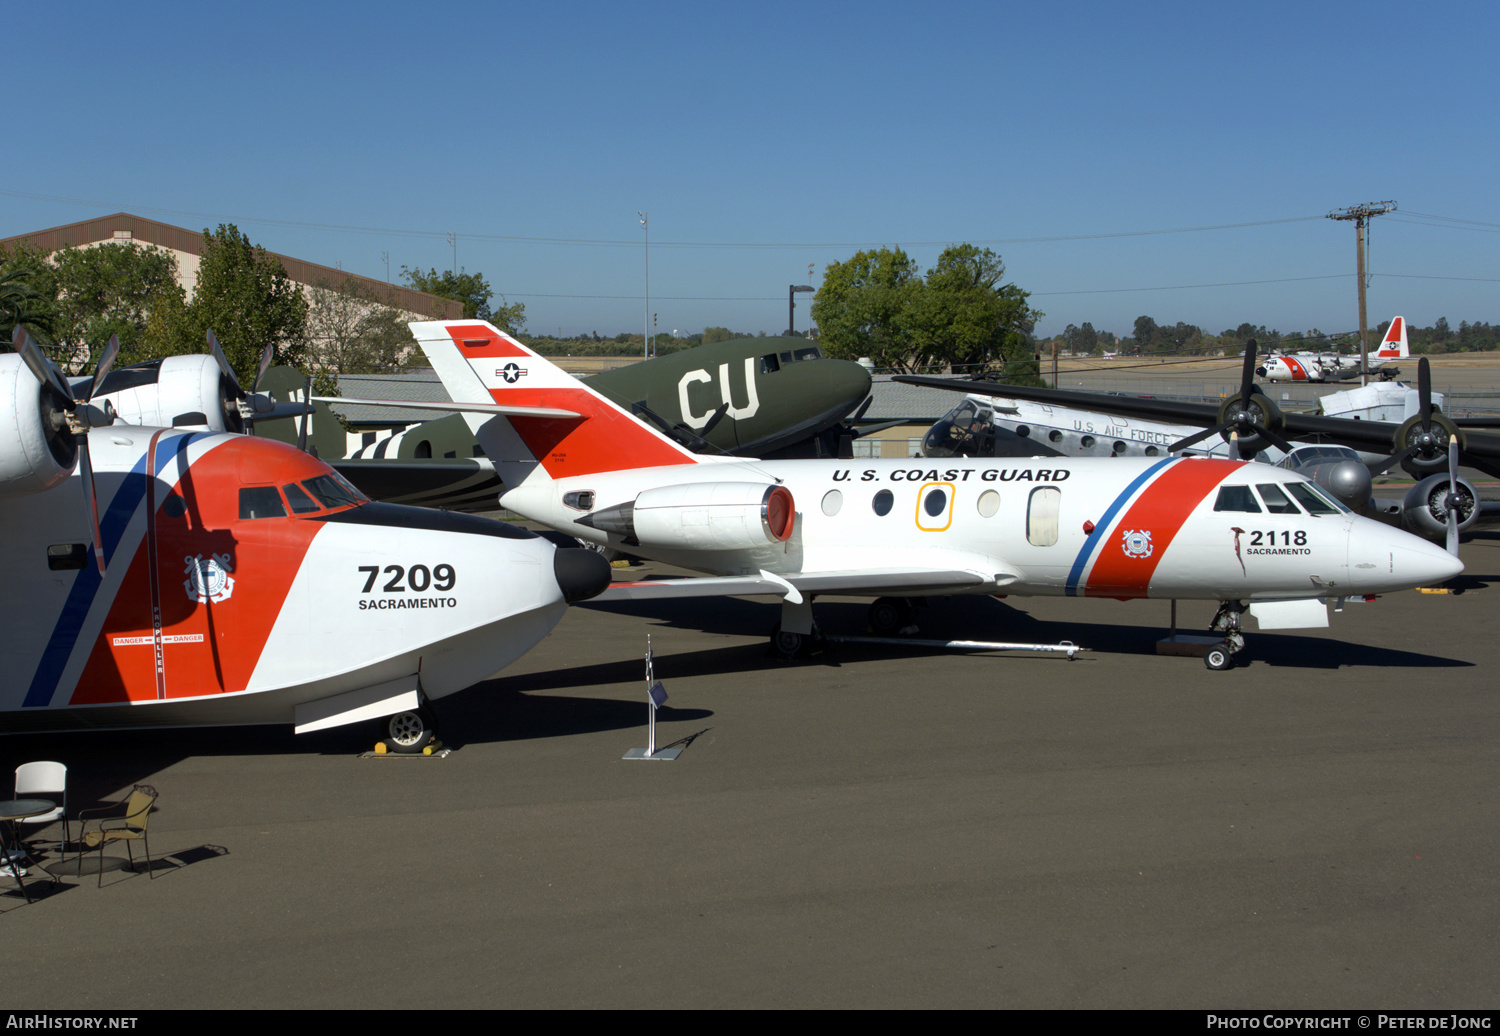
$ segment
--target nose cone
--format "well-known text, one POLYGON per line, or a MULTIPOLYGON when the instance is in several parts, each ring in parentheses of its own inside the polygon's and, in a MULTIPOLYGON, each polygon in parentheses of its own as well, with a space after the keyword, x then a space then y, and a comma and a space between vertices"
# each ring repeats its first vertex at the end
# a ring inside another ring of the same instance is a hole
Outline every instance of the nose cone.
POLYGON ((841 401, 851 409, 869 395, 871 386, 871 375, 861 364, 850 361, 824 360, 829 364, 833 390, 841 401))
POLYGON ((1349 560, 1351 582, 1359 592, 1384 592, 1440 584, 1460 574, 1465 569, 1462 561, 1442 548, 1415 535, 1366 519, 1358 519, 1351 528, 1349 560))
POLYGON ((612 572, 609 562, 599 552, 581 548, 562 548, 555 551, 553 564, 556 580, 566 602, 573 603, 591 598, 602 592, 610 584, 612 572))

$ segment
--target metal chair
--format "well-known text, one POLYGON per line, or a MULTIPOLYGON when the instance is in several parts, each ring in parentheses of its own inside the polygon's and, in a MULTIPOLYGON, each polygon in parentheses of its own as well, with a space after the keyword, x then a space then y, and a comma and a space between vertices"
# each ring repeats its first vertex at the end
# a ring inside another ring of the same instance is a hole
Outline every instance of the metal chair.
POLYGON ((135 785, 128 799, 123 803, 97 809, 81 811, 79 815, 81 826, 80 840, 84 848, 91 849, 97 846, 99 850, 99 887, 102 887, 104 845, 110 841, 125 840, 131 871, 134 867, 131 843, 135 840, 143 840, 149 878, 155 879, 150 857, 147 824, 158 794, 154 787, 147 785, 135 785), (87 817, 98 814, 113 813, 122 810, 121 815, 99 819, 95 830, 89 832, 87 817))
POLYGON ((14 795, 16 799, 36 795, 57 801, 57 808, 49 813, 23 820, 17 823, 34 824, 49 823, 60 820, 63 824, 63 837, 59 847, 60 854, 65 857, 66 848, 70 841, 66 805, 67 767, 61 763, 52 761, 38 761, 25 763, 15 769, 14 795))

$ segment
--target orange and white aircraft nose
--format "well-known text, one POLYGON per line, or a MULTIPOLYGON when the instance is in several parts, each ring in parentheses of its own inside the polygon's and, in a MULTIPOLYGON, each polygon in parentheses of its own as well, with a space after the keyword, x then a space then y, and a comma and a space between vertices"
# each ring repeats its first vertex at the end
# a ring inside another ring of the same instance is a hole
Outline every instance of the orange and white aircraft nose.
POLYGON ((1362 593, 1387 592, 1439 584, 1460 574, 1465 569, 1462 561, 1439 546, 1415 535, 1369 519, 1356 519, 1351 526, 1349 542, 1349 572, 1353 591, 1362 593))

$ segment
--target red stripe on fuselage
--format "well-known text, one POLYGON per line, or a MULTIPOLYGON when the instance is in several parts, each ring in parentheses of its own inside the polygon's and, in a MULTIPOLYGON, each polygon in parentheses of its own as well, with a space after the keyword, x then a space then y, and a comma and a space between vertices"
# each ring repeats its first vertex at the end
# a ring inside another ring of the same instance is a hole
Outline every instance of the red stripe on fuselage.
POLYGON ((1283 361, 1291 373, 1293 381, 1305 381, 1310 380, 1308 372, 1304 366, 1298 361, 1290 357, 1283 357, 1283 361))
POLYGON ((1084 589, 1084 596, 1125 597, 1146 597, 1150 581, 1162 557, 1191 513, 1224 478, 1241 467, 1244 462, 1192 458, 1182 460, 1170 466, 1141 494, 1115 526, 1088 576, 1084 589), (1125 551, 1125 537, 1128 532, 1148 533, 1150 538, 1150 553, 1146 556, 1130 556, 1125 551))
MULTIPOLYGON (((691 456, 649 431, 643 424, 578 384, 562 387, 531 387, 525 383, 538 359, 512 341, 494 335, 485 325, 450 326, 448 330, 465 360, 503 360, 516 362, 515 383, 489 389, 494 401, 504 405, 550 407, 582 413, 582 419, 509 417, 511 424, 536 459, 553 479, 625 469, 695 463, 691 456)), ((483 365, 476 367, 486 385, 491 380, 483 365)))
POLYGON ((167 464, 155 493, 154 536, 143 537, 122 581, 70 701, 74 705, 153 701, 161 694, 169 699, 245 691, 311 542, 327 523, 291 517, 239 520, 239 490, 248 486, 279 486, 332 472, 325 463, 272 440, 238 437, 215 446, 192 463, 169 495, 165 485, 177 471, 175 458, 167 464), (197 601, 189 591, 189 560, 226 559, 233 588, 222 600, 197 601), (185 513, 173 518, 162 506, 170 496, 182 498, 185 513), (159 587, 160 619, 153 621, 152 576, 159 587), (156 651, 161 650, 160 686, 156 651), (156 542, 154 565, 150 543, 156 542))

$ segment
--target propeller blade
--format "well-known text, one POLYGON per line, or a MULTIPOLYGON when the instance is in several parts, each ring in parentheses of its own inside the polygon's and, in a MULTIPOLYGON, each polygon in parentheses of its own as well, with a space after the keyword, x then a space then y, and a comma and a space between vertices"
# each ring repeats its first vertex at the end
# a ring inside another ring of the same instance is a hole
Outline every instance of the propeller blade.
POLYGON ((1168 451, 1174 453, 1193 445, 1212 436, 1219 434, 1235 426, 1233 421, 1203 430, 1193 435, 1173 443, 1168 447, 1168 451))
POLYGON ((244 396, 243 390, 240 386, 236 374, 227 359, 213 331, 209 329, 206 333, 207 341, 211 348, 212 354, 218 363, 223 373, 233 385, 235 394, 240 397, 244 396))
POLYGON ((18 325, 13 329, 12 343, 14 348, 40 383, 51 386, 64 402, 65 408, 71 412, 75 406, 71 388, 55 365, 44 355, 30 338, 22 326, 18 325))
POLYGON ((1450 438, 1448 444, 1448 469, 1449 481, 1447 503, 1447 526, 1446 549, 1457 558, 1459 552, 1458 512, 1459 498, 1457 483, 1458 450, 1456 439, 1450 438))
POLYGON ((1241 391, 1239 397, 1242 403, 1248 402, 1251 396, 1255 372, 1257 345, 1256 340, 1252 338, 1246 342, 1242 372, 1241 391))
POLYGON ((1418 447, 1412 446, 1387 458, 1377 466, 1370 468, 1372 476, 1381 474, 1410 457, 1417 452, 1418 447))
POLYGON ((300 422, 298 441, 298 449, 306 453, 308 421, 311 404, 311 396, 312 378, 310 374, 306 380, 304 399, 300 422))
POLYGON ((712 414, 703 428, 697 433, 697 437, 701 438, 705 438, 722 419, 726 415, 729 404, 725 403, 712 414))
POLYGON ((1276 432, 1268 427, 1257 424, 1253 426, 1255 430, 1284 452, 1289 454, 1293 451, 1294 447, 1285 439, 1276 432))
POLYGON ((1418 369, 1418 388, 1421 424, 1425 431, 1431 427, 1432 406, 1430 369, 1426 356, 1420 359, 1418 369))
POLYGON ((251 393, 257 390, 259 382, 271 364, 273 356, 273 344, 268 342, 262 352, 258 362, 256 375, 252 385, 251 393))
POLYGON ((873 403, 873 394, 870 394, 860 405, 852 416, 847 419, 846 423, 851 426, 861 418, 873 403))
POLYGON ((91 528, 98 570, 101 577, 105 575, 106 569, 102 544, 102 538, 97 507, 97 498, 88 443, 88 431, 84 430, 75 436, 78 447, 79 465, 87 512, 91 528))
POLYGON ((112 335, 107 344, 96 367, 95 373, 87 394, 83 399, 91 400, 98 391, 100 386, 111 369, 119 351, 119 343, 117 335, 112 335))

